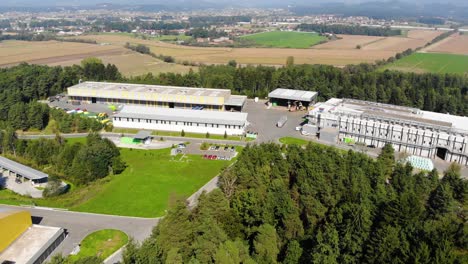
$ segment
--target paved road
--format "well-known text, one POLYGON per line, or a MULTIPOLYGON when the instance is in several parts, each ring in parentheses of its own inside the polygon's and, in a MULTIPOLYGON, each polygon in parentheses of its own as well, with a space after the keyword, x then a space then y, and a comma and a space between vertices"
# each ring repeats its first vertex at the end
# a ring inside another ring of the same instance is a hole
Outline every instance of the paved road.
POLYGON ((52 254, 62 253, 63 255, 67 255, 73 250, 74 246, 78 243, 87 235, 92 232, 103 229, 116 229, 121 230, 131 237, 140 242, 149 237, 154 226, 158 223, 161 218, 146 218, 124 217, 107 215, 76 212, 56 210, 52 210, 44 208, 34 208, 0 205, 0 208, 12 208, 28 210, 33 217, 34 223, 49 226, 61 227, 67 230, 68 234, 66 238, 52 254))

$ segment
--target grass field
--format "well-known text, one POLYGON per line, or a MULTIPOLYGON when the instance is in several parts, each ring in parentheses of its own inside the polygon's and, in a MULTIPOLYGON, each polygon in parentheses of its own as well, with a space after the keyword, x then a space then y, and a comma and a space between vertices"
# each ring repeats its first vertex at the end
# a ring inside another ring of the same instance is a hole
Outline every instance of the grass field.
POLYGON ((84 203, 71 209, 79 211, 121 215, 128 215, 146 217, 162 216, 167 208, 169 202, 172 198, 187 197, 191 195, 222 170, 222 168, 229 165, 228 161, 206 160, 199 156, 180 156, 171 157, 168 149, 146 151, 148 150, 125 149, 121 149, 122 156, 124 160, 128 164, 128 168, 120 175, 115 176, 103 190, 95 196, 84 203))
POLYGON ((279 139, 280 143, 288 145, 294 144, 299 145, 305 145, 311 142, 303 139, 292 137, 283 137, 279 139))
POLYGON ((104 229, 92 233, 87 236, 81 241, 80 246, 80 252, 76 255, 70 255, 67 260, 74 261, 86 257, 90 257, 94 256, 104 260, 128 242, 128 236, 123 232, 119 230, 109 229, 104 229))
POLYGON ((289 48, 308 48, 323 41, 327 41, 327 38, 314 33, 291 32, 281 31, 274 31, 270 32, 267 32, 249 35, 241 38, 245 39, 250 40, 256 43, 256 45, 264 47, 289 48))
MULTIPOLYGON (((232 161, 207 160, 197 155, 188 155, 171 157, 169 149, 153 150, 121 149, 122 158, 128 166, 121 175, 109 176, 85 187, 73 187, 69 193, 55 198, 34 199, 18 195, 8 190, 0 190, 0 203, 17 205, 24 204, 32 204, 51 207, 64 208, 76 211, 120 215, 146 217, 155 217, 163 215, 171 199, 183 197, 187 198, 220 172, 222 168, 228 166, 232 161)), ((68 143, 81 142, 84 139, 68 139, 68 143)))
POLYGON ((411 55, 398 60, 393 63, 385 66, 381 69, 388 69, 405 71, 414 72, 421 72, 444 73, 449 73, 468 74, 468 55, 443 54, 441 53, 415 53, 411 55))

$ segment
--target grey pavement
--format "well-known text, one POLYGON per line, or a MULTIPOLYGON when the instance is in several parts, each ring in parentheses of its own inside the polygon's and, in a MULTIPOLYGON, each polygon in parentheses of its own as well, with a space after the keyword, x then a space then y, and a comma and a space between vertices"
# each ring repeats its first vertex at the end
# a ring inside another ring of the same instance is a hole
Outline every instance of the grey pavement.
POLYGON ((20 184, 15 181, 16 177, 15 176, 11 176, 5 175, 1 172, 0 173, 0 185, 3 185, 4 187, 9 189, 19 194, 26 196, 30 196, 33 198, 42 198, 42 196, 43 190, 36 189, 31 183, 30 181, 22 181, 20 184))
POLYGON ((157 225, 161 218, 148 218, 126 217, 107 215, 57 210, 53 210, 48 208, 36 208, 0 205, 0 208, 10 208, 26 210, 30 212, 33 217, 33 222, 41 225, 59 227, 65 228, 68 234, 64 241, 55 249, 52 255, 60 253, 66 256, 72 251, 76 244, 80 243, 85 236, 95 231, 103 229, 116 229, 121 230, 131 237, 140 242, 149 237, 154 226, 157 225))

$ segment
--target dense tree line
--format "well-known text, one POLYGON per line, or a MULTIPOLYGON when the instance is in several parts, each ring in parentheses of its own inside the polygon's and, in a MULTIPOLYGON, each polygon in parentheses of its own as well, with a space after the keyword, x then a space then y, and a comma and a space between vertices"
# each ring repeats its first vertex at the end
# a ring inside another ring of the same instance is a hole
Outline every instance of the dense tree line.
POLYGON ((208 27, 212 25, 233 25, 239 22, 250 22, 252 18, 249 16, 194 16, 196 17, 191 17, 189 18, 189 22, 191 27, 208 27))
POLYGON ((401 29, 392 29, 388 27, 373 27, 357 26, 336 24, 332 25, 322 24, 300 24, 297 29, 304 31, 311 31, 321 33, 345 34, 356 35, 381 36, 394 36, 401 35, 401 29))
POLYGON ((194 39, 199 38, 216 38, 220 37, 227 36, 227 33, 223 31, 221 32, 219 32, 215 29, 210 30, 202 28, 195 28, 185 33, 188 36, 192 36, 194 39))
POLYGON ((76 184, 85 184, 112 174, 119 174, 125 169, 125 165, 120 156, 120 152, 113 142, 108 139, 101 138, 99 134, 95 133, 88 134, 85 144, 79 143, 69 144, 62 138, 58 136, 54 139, 23 140, 18 139, 13 129, 7 129, 4 131, 0 131, 1 153, 8 155, 27 163, 29 165, 46 171, 53 175, 72 182, 76 184))
POLYGON ((435 17, 421 17, 417 19, 417 22, 420 23, 432 25, 443 25, 445 24, 445 20, 441 18, 435 17))
POLYGON ((247 147, 240 156, 238 162, 220 176, 221 189, 201 196, 197 207, 190 211, 183 202, 175 203, 142 246, 130 241, 124 253, 124 263, 328 263, 467 263, 468 231, 466 209, 468 194, 468 181, 460 179, 459 168, 451 166, 440 181, 437 171, 414 173, 411 165, 395 162, 392 146, 387 146, 376 161, 366 155, 350 151, 344 153, 334 148, 314 145, 305 147, 291 146, 283 151, 279 145, 268 144, 247 147))
POLYGON ((34 20, 29 23, 29 27, 33 28, 36 27, 52 28, 54 27, 73 26, 80 26, 89 25, 89 23, 82 20, 76 20, 74 21, 62 19, 54 20, 56 19, 50 19, 46 20, 42 20, 40 21, 34 20))
POLYGON ((69 67, 54 67, 23 64, 13 67, 0 69, 0 108, 0 128, 5 128, 9 127, 20 130, 26 130, 30 129, 41 130, 48 125, 50 120, 54 120, 53 129, 58 132, 78 132, 97 131, 101 129, 102 125, 97 120, 85 118, 77 115, 69 115, 61 110, 51 109, 46 105, 37 102, 37 100, 43 100, 49 97, 63 92, 66 88, 78 83, 79 79, 90 80, 119 80, 121 76, 117 68, 112 64, 105 65, 99 60, 91 58, 84 60, 81 66, 77 65, 69 67))
POLYGON ((376 71, 376 66, 367 64, 349 66, 342 69, 324 65, 295 65, 279 68, 262 66, 233 67, 228 65, 202 66, 198 73, 192 72, 185 75, 166 73, 155 76, 149 74, 128 79, 128 81, 138 83, 172 85, 199 87, 211 87, 231 89, 235 94, 244 94, 250 96, 266 97, 271 90, 280 87, 294 89, 310 90, 319 92, 319 100, 326 100, 333 97, 346 98, 352 98, 415 107, 430 111, 463 115, 468 115, 468 77, 451 74, 436 74, 428 73, 422 74, 393 71, 376 71))

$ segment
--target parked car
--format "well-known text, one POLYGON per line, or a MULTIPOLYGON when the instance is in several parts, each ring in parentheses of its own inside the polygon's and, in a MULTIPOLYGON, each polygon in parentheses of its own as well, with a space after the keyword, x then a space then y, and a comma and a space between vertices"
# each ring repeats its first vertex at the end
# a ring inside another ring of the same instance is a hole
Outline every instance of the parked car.
POLYGON ((218 159, 217 158, 217 155, 213 155, 211 159, 214 160, 218 159))
POLYGON ((298 127, 295 127, 296 132, 297 131, 301 131, 302 127, 300 126, 296 126, 298 127))
POLYGON ((226 145, 224 148, 224 151, 228 151, 229 149, 228 145, 227 147, 226 145))
POLYGON ((218 146, 217 146, 215 147, 215 151, 217 151, 221 148, 218 146))
POLYGON ((180 145, 179 143, 177 147, 180 149, 182 149, 186 148, 186 145, 184 143, 180 143, 180 145))
POLYGON ((374 145, 367 145, 368 148, 376 148, 376 146, 374 145))

